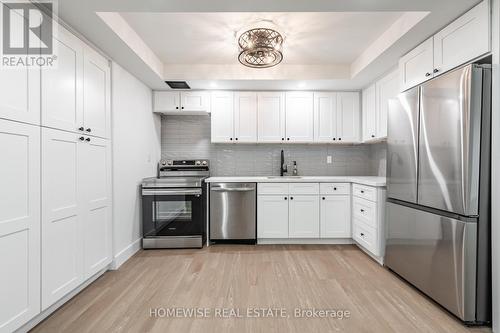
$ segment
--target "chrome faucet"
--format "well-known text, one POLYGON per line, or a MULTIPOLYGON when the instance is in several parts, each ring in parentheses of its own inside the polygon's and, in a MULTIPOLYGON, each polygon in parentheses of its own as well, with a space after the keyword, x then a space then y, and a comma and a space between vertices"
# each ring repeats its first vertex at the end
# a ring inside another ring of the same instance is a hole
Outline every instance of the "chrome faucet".
POLYGON ((284 156, 284 152, 285 151, 281 150, 280 165, 280 176, 284 176, 285 175, 283 174, 288 172, 288 168, 286 164, 285 165, 284 156))

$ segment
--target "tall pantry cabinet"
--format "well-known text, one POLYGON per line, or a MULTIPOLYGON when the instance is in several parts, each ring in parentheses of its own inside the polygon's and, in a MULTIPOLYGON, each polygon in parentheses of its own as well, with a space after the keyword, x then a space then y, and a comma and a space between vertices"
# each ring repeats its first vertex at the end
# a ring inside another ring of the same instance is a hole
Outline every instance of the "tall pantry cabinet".
POLYGON ((0 69, 0 152, 2 159, 0 167, 0 264, 3 272, 0 276, 0 332, 16 330, 79 286, 89 278, 106 268, 112 259, 111 238, 111 204, 110 99, 110 68, 108 60, 63 27, 58 26, 53 37, 54 49, 57 53, 57 65, 52 68, 30 68, 0 69))

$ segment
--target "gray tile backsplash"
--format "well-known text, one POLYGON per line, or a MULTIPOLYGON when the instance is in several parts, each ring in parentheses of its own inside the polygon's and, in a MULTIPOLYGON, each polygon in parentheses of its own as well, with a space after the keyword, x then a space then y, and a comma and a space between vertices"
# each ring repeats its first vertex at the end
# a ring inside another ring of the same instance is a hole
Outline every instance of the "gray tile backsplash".
POLYGON ((297 161, 299 175, 335 176, 354 175, 385 175, 385 144, 344 146, 320 144, 303 145, 271 144, 211 144, 210 139, 210 116, 162 116, 161 145, 162 159, 179 159, 202 158, 211 159, 211 175, 216 176, 252 176, 279 175, 280 152, 282 148, 285 152, 285 161, 291 166, 292 161, 297 161), (332 156, 332 164, 327 164, 327 156, 332 156))

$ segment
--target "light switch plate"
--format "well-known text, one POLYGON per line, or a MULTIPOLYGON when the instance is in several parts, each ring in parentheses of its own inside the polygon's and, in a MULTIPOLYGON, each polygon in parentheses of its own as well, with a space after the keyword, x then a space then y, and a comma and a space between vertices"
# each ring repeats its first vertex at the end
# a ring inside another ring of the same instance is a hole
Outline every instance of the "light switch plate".
POLYGON ((332 162, 332 156, 328 155, 327 158, 327 164, 331 164, 332 162))

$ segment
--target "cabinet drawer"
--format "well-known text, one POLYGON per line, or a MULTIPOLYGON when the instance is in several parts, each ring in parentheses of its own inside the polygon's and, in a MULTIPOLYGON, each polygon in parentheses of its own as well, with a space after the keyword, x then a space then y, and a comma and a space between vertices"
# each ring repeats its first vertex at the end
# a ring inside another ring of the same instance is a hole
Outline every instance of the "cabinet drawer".
POLYGON ((290 183, 289 186, 289 190, 290 194, 296 194, 294 195, 301 194, 309 194, 313 195, 315 194, 319 194, 319 183, 290 183))
POLYGON ((379 253, 377 247, 377 236, 375 230, 365 225, 361 222, 355 219, 354 218, 353 231, 353 239, 367 250, 378 257, 379 253))
POLYGON ((376 193, 376 188, 362 185, 358 184, 353 184, 353 195, 362 198, 372 201, 376 201, 377 198, 376 193))
POLYGON ((289 184, 287 183, 260 183, 259 182, 257 191, 258 195, 288 195, 289 191, 289 184))
POLYGON ((377 228, 377 220, 376 203, 359 197, 353 197, 353 217, 360 219, 373 228, 377 228))
POLYGON ((325 195, 337 195, 335 194, 344 195, 349 195, 350 193, 350 183, 321 183, 320 186, 320 194, 325 195))

